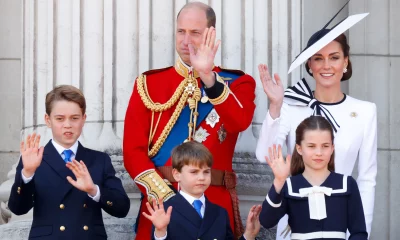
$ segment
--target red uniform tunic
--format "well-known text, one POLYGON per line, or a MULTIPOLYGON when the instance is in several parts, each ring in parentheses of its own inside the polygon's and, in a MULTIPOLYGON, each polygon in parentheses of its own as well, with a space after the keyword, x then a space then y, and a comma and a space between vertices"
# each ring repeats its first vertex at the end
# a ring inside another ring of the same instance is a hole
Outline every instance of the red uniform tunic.
MULTIPOLYGON (((232 160, 237 139, 239 133, 247 129, 251 123, 255 107, 254 101, 255 97, 255 82, 252 77, 236 70, 235 73, 241 75, 233 82, 229 85, 230 92, 225 101, 213 106, 220 118, 218 123, 213 127, 208 124, 203 120, 199 125, 210 134, 203 143, 210 151, 213 155, 214 161, 212 168, 225 171, 232 171, 232 160), (222 124, 226 131, 226 137, 222 142, 217 133, 221 128, 222 124)), ((124 164, 126 169, 133 179, 150 169, 156 169, 155 165, 148 155, 148 151, 158 138, 174 112, 176 104, 171 108, 163 112, 161 117, 153 139, 149 146, 149 138, 151 126, 152 111, 145 106, 138 92, 137 83, 134 88, 126 114, 125 121, 123 146, 124 164)), ((154 103, 164 103, 168 101, 175 92, 177 88, 184 78, 182 75, 182 69, 178 72, 176 66, 163 69, 150 71, 146 73, 146 82, 148 94, 154 103)), ((234 229, 232 202, 229 192, 224 186, 211 186, 206 190, 205 194, 210 201, 223 207, 228 211, 232 228, 234 229)), ((141 216, 139 223, 136 239, 150 239, 152 222, 141 216)), ((143 186, 138 184, 139 188, 146 197, 142 201, 140 212, 147 211, 145 204, 147 201, 147 190, 143 186)), ((153 129, 156 124, 159 114, 158 112, 154 116, 153 129)), ((212 70, 217 73, 226 70, 216 67, 212 70)), ((165 166, 171 166, 171 158, 165 164, 165 166)), ((198 77, 199 88, 202 83, 198 77)), ((177 184, 172 185, 177 189, 177 184)), ((184 66, 180 63, 180 67, 184 66)))

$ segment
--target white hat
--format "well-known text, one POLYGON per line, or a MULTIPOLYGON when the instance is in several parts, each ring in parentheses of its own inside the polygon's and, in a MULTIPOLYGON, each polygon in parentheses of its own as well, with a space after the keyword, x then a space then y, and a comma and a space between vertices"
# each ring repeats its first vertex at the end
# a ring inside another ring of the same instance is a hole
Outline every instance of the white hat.
POLYGON ((335 39, 341 34, 347 30, 355 24, 364 18, 370 13, 365 13, 348 16, 348 17, 330 29, 326 28, 332 21, 348 3, 348 1, 323 28, 312 35, 309 40, 306 47, 295 59, 290 66, 289 71, 288 69, 288 74, 316 53, 335 39))

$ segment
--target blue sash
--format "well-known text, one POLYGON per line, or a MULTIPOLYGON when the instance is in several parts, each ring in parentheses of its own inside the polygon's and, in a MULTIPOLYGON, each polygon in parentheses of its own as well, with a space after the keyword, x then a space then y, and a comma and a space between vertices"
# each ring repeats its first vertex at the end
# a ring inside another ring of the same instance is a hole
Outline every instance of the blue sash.
MULTIPOLYGON (((190 114, 191 110, 187 104, 186 106, 182 111, 171 131, 158 153, 152 158, 152 160, 156 167, 164 166, 170 157, 172 149, 176 146, 182 143, 187 139, 188 135, 188 124, 190 121, 190 114)), ((197 124, 196 129, 207 116, 212 109, 213 109, 213 105, 208 101, 207 103, 198 102, 198 113, 197 124)), ((226 81, 229 85, 241 75, 229 72, 219 72, 218 75, 224 78, 231 78, 226 81)), ((203 96, 204 91, 203 86, 201 90, 203 96)))

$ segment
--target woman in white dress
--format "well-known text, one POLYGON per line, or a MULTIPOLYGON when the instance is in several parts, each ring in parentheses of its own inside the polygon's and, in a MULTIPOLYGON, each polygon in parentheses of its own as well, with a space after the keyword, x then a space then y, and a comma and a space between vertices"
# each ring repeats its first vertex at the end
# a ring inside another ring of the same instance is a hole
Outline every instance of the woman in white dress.
MULTIPOLYGON (((373 214, 377 167, 377 130, 376 107, 374 103, 356 99, 342 92, 340 86, 340 82, 350 79, 352 72, 351 63, 349 57, 349 47, 345 34, 340 34, 336 39, 330 42, 310 57, 305 64, 307 72, 315 79, 316 85, 315 91, 311 91, 304 78, 294 86, 289 88, 285 92, 279 76, 275 73, 273 81, 266 65, 260 64, 259 71, 264 90, 268 98, 270 105, 261 129, 257 145, 256 154, 258 160, 264 163, 268 148, 275 144, 286 144, 289 154, 295 149, 295 131, 299 123, 311 115, 322 115, 330 122, 335 132, 335 168, 337 173, 351 175, 358 157, 358 174, 357 181, 361 195, 365 216, 368 234, 370 234, 373 214)), ((326 35, 332 29, 322 29, 312 36, 306 46, 309 47, 326 35)), ((287 226, 287 215, 278 223, 277 239, 290 239, 282 234, 287 226)))

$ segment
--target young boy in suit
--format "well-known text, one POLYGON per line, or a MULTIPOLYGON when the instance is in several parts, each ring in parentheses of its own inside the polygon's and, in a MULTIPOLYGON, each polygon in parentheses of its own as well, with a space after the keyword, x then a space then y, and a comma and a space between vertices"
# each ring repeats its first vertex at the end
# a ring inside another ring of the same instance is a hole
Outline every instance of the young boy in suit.
POLYGON ((83 147, 77 140, 81 134, 86 118, 86 105, 85 98, 80 90, 72 86, 62 85, 55 88, 46 95, 46 108, 45 121, 47 126, 51 128, 53 137, 45 147, 39 147, 40 135, 32 134, 27 137, 26 142, 22 141, 20 145, 21 157, 16 170, 15 181, 12 188, 8 205, 10 210, 17 215, 25 214, 33 207, 33 221, 28 239, 107 239, 102 216, 102 209, 113 216, 121 218, 126 216, 130 207, 130 201, 122 186, 120 179, 116 177, 110 158, 106 153, 100 152, 83 147))
MULTIPOLYGON (((142 214, 153 223, 154 227, 153 238, 157 240, 170 239, 176 239, 195 240, 200 239, 204 240, 213 239, 236 239, 232 232, 227 211, 223 208, 217 205, 212 203, 205 197, 204 193, 209 186, 211 181, 211 168, 213 161, 212 155, 204 145, 197 142, 193 141, 184 143, 174 148, 172 152, 172 164, 173 168, 172 173, 174 178, 179 184, 180 190, 178 194, 163 204, 162 198, 157 202, 153 198, 153 207, 146 203, 150 215, 144 212, 142 214), (166 213, 163 207, 167 208, 166 213)), ((260 229, 259 216, 261 209, 261 205, 251 207, 247 220, 246 229, 244 235, 239 239, 244 239, 248 240, 255 239, 260 229)))

